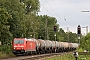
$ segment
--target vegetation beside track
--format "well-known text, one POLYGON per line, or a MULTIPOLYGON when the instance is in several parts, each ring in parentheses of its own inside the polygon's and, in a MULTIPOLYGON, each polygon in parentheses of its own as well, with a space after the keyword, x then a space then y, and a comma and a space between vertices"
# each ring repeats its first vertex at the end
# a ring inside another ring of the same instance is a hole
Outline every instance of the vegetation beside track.
POLYGON ((7 45, 0 45, 0 58, 3 58, 15 56, 12 54, 11 46, 7 45))
MULTIPOLYGON (((75 60, 75 56, 74 58, 73 54, 65 54, 63 55, 56 56, 49 58, 45 58, 45 60, 75 60)), ((78 60, 90 60, 90 55, 79 55, 78 58, 78 60)))
POLYGON ((0 58, 2 58, 13 57, 14 55, 10 53, 11 54, 5 54, 7 53, 0 52, 0 58))
POLYGON ((75 59, 72 54, 65 54, 63 55, 56 56, 54 57, 44 59, 46 60, 74 60, 75 59))

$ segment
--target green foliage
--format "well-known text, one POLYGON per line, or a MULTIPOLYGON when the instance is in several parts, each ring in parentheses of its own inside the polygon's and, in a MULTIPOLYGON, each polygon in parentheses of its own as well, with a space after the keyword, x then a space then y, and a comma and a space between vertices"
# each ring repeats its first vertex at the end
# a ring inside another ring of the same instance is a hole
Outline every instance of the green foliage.
POLYGON ((78 51, 79 52, 83 52, 84 51, 83 48, 79 48, 78 51))
POLYGON ((69 41, 73 43, 78 43, 77 39, 76 41, 77 37, 77 34, 75 33, 69 32, 69 41))
MULTIPOLYGON (((22 37, 31 38, 29 37, 35 38, 39 38, 53 40, 55 39, 54 34, 55 34, 53 30, 53 26, 55 26, 56 24, 57 28, 57 41, 63 40, 61 41, 67 41, 67 36, 66 38, 67 34, 63 31, 59 31, 58 33, 59 28, 59 24, 58 26, 56 18, 45 15, 38 16, 36 13, 39 11, 39 6, 40 8, 39 4, 39 0, 16 0, 18 1, 14 0, 13 1, 11 0, 0 0, 1 7, 6 9, 6 13, 7 11, 9 16, 10 17, 12 18, 7 18, 7 19, 4 17, 8 23, 9 24, 5 25, 9 27, 7 29, 9 30, 8 34, 9 32, 9 37, 12 37, 9 39, 8 37, 7 39, 3 38, 4 40, 8 40, 6 39, 11 40, 13 38, 18 37, 22 37), (47 19, 47 23, 46 21, 47 19), (25 14, 26 13, 28 14, 25 14)), ((5 20, 2 20, 3 18, 0 19, 3 21, 5 20)), ((1 23, 0 25, 1 27, 1 23)))
POLYGON ((85 44, 86 50, 90 51, 90 33, 88 33, 85 37, 85 44))
POLYGON ((63 29, 61 28, 60 28, 57 34, 57 40, 59 41, 63 41, 67 40, 67 36, 63 29))
POLYGON ((71 54, 66 54, 64 55, 56 56, 52 58, 47 58, 44 60, 75 60, 74 56, 71 54))
POLYGON ((30 13, 34 13, 34 14, 38 12, 40 7, 39 0, 21 0, 19 1, 25 5, 26 14, 30 13))
MULTIPOLYGON (((75 56, 74 58, 73 54, 64 54, 66 55, 55 56, 51 58, 45 58, 45 60, 75 60, 75 56)), ((79 55, 77 59, 78 60, 90 60, 90 55, 79 55)))
POLYGON ((0 29, 0 33, 1 33, 0 38, 3 45, 4 43, 10 42, 8 41, 10 39, 10 37, 12 37, 12 34, 10 33, 9 28, 11 27, 9 25, 7 25, 8 24, 8 20, 10 18, 10 16, 6 10, 6 9, 3 8, 0 8, 0 27, 1 29, 0 29), (8 39, 8 40, 7 40, 8 39))
POLYGON ((0 52, 8 54, 12 53, 11 46, 12 45, 0 45, 0 52))
MULTIPOLYGON (((54 17, 49 16, 45 15, 38 15, 38 13, 40 8, 40 4, 39 0, 0 0, 0 41, 1 41, 3 46, 7 45, 9 46, 4 47, 0 47, 1 52, 9 53, 10 50, 5 51, 5 48, 10 48, 11 50, 11 42, 13 39, 14 38, 19 37, 32 38, 36 38, 36 39, 40 38, 46 40, 46 39, 51 40, 55 40, 55 35, 54 37, 55 33, 54 30, 54 26, 57 26, 56 39, 58 41, 66 41, 67 43, 67 33, 65 33, 63 29, 59 28, 59 24, 57 24, 57 19, 54 17)), ((70 36, 74 36, 72 37, 70 37, 70 42, 75 42, 76 34, 74 34, 70 32, 70 36)), ((87 37, 86 38, 87 40, 87 37)))
POLYGON ((38 31, 38 36, 40 39, 40 35, 42 39, 45 39, 54 40, 54 32, 53 27, 58 24, 56 24, 57 22, 57 20, 53 17, 52 17, 45 15, 42 16, 41 14, 40 16, 38 16, 39 27, 37 28, 39 28, 38 31))
POLYGON ((90 55, 79 55, 78 60, 90 60, 90 55))
POLYGON ((29 38, 32 37, 29 35, 32 35, 33 38, 34 37, 38 38, 36 37, 38 33, 37 32, 39 28, 39 23, 37 18, 36 15, 32 14, 30 15, 26 15, 25 25, 26 29, 26 33, 25 37, 29 38), (35 33, 35 37, 34 35, 35 33))
POLYGON ((81 41, 80 47, 84 49, 82 50, 86 50, 90 51, 90 34, 89 32, 86 36, 82 36, 81 41))
POLYGON ((14 56, 12 53, 11 46, 12 45, 0 45, 0 58, 2 58, 14 56))

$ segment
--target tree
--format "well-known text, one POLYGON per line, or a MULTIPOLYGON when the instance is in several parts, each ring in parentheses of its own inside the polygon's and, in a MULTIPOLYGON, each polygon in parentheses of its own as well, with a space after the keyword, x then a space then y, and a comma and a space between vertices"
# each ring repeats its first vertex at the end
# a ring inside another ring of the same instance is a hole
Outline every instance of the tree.
POLYGON ((90 51, 90 33, 88 33, 85 37, 85 46, 84 46, 86 50, 90 51))
POLYGON ((58 41, 63 41, 67 40, 66 37, 67 36, 63 29, 61 28, 59 28, 59 30, 57 34, 57 37, 58 41))
POLYGON ((31 13, 37 14, 35 13, 39 12, 40 4, 39 5, 39 0, 21 0, 19 1, 25 5, 26 14, 31 13))
POLYGON ((25 15, 26 16, 25 19, 26 33, 25 37, 26 37, 30 38, 31 36, 30 35, 34 36, 32 37, 35 38, 35 37, 38 38, 36 37, 38 33, 37 32, 39 27, 39 23, 37 18, 35 14, 33 14, 27 15, 29 14, 25 15))
POLYGON ((84 49, 82 50, 86 50, 90 51, 90 34, 89 32, 86 36, 82 36, 81 38, 81 42, 80 47, 84 49))
POLYGON ((12 35, 9 30, 10 26, 6 24, 8 24, 8 21, 7 21, 10 17, 10 16, 6 10, 7 9, 1 8, 0 9, 0 34, 1 32, 0 37, 1 41, 3 45, 11 42, 9 40, 10 38, 8 37, 12 37, 12 35))
POLYGON ((57 21, 55 17, 51 17, 46 15, 42 15, 38 16, 39 27, 38 34, 39 39, 41 35, 41 38, 47 40, 45 39, 54 40, 54 32, 53 27, 56 25, 57 21), (52 37, 53 37, 53 38, 52 39, 52 37))
MULTIPOLYGON (((26 29, 25 22, 27 20, 25 15, 27 15, 24 13, 28 12, 29 13, 28 16, 32 16, 31 13, 35 14, 35 16, 37 11, 38 13, 39 9, 39 0, 0 0, 0 7, 1 7, 5 8, 12 17, 12 19, 8 19, 8 22, 10 26, 10 31, 13 35, 13 38, 18 37, 22 37, 24 34, 24 38, 25 36, 26 29), (26 9, 27 6, 32 7, 30 9, 26 9), (28 11, 29 10, 31 11, 28 11)), ((29 20, 29 19, 28 18, 28 20, 29 20)), ((32 20, 33 20, 33 19, 32 18, 32 20)))
POLYGON ((69 32, 69 42, 76 43, 78 43, 77 39, 76 41, 77 35, 76 33, 75 33, 69 32))

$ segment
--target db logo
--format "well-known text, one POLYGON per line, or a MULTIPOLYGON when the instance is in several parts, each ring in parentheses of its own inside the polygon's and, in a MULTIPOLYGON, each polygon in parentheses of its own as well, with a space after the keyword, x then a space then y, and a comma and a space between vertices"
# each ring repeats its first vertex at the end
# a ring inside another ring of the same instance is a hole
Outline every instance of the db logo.
POLYGON ((30 43, 30 47, 32 48, 32 43, 30 43))

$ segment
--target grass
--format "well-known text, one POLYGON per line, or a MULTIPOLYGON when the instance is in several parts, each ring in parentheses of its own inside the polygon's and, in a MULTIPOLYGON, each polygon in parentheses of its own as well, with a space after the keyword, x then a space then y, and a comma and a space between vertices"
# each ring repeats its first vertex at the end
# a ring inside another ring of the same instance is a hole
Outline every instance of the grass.
POLYGON ((44 60, 75 60, 75 59, 72 54, 67 54, 63 55, 57 56, 51 58, 47 58, 44 60))
MULTIPOLYGON (((64 55, 56 56, 51 58, 47 58, 44 60, 75 60, 75 56, 74 58, 73 54, 66 54, 64 55)), ((79 55, 78 58, 78 60, 90 60, 90 55, 79 55)))
POLYGON ((11 53, 7 54, 3 52, 0 52, 0 58, 12 57, 15 56, 11 53))
POLYGON ((90 60, 90 55, 79 55, 78 59, 81 60, 90 60))

